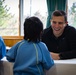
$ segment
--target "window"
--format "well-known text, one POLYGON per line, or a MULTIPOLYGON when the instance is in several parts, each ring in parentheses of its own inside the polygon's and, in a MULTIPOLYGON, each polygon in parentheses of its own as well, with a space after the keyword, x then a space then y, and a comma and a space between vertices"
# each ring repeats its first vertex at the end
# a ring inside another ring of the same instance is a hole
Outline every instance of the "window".
POLYGON ((46 27, 46 23, 47 15, 47 7, 46 0, 24 0, 24 5, 23 3, 24 6, 23 11, 24 9, 23 13, 24 19, 29 16, 36 16, 40 18, 44 25, 44 29, 46 27))
POLYGON ((46 28, 47 14, 47 5, 46 0, 20 0, 21 6, 20 4, 21 12, 21 16, 22 14, 21 19, 21 27, 19 28, 21 28, 20 32, 21 30, 21 35, 23 35, 23 24, 26 17, 34 16, 38 17, 43 23, 45 29, 46 28))
POLYGON ((46 0, 0 0, 0 35, 3 36, 16 36, 23 35, 23 24, 26 17, 31 16, 36 16, 40 18, 44 25, 44 29, 46 27, 46 23, 47 13, 47 9, 46 0))
POLYGON ((0 0, 0 35, 5 36, 18 36, 19 34, 19 6, 18 8, 19 4, 19 0, 0 0))
POLYGON ((70 25, 76 28, 76 0, 68 0, 68 21, 70 25))
MULTIPOLYGON (((0 35, 3 36, 19 36, 21 35, 22 37, 23 33, 23 24, 26 17, 31 16, 36 16, 40 18, 43 23, 45 29, 46 28, 47 14, 47 7, 46 0, 0 0, 0 35)), ((68 0, 68 21, 70 25, 75 27, 76 29, 76 0, 68 0)))

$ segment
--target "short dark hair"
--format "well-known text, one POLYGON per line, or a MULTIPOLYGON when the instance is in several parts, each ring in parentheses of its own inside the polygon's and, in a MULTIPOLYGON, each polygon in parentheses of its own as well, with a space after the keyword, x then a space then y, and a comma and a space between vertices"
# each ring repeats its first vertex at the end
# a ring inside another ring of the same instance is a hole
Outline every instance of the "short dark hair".
POLYGON ((64 16, 65 22, 67 22, 67 15, 64 11, 60 10, 57 10, 52 13, 52 17, 55 16, 64 16))
POLYGON ((25 19, 24 26, 24 39, 29 41, 30 43, 30 41, 35 42, 39 42, 40 40, 41 35, 41 31, 43 31, 43 24, 39 18, 34 16, 33 17, 29 17, 25 19))

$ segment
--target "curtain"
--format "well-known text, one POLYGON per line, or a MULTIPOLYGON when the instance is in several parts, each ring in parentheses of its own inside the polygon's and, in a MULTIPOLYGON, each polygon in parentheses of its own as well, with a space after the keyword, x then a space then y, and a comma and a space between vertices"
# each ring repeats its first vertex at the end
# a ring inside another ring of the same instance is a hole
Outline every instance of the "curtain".
POLYGON ((47 0, 47 6, 48 14, 46 26, 47 27, 51 26, 50 25, 50 21, 52 12, 55 10, 56 4, 56 0, 47 0))
POLYGON ((53 11, 57 10, 61 10, 65 11, 66 10, 66 6, 67 0, 46 0, 47 4, 48 15, 47 19, 46 28, 50 26, 50 22, 51 16, 53 11))
POLYGON ((66 11, 66 6, 67 0, 57 0, 57 10, 61 10, 66 11))

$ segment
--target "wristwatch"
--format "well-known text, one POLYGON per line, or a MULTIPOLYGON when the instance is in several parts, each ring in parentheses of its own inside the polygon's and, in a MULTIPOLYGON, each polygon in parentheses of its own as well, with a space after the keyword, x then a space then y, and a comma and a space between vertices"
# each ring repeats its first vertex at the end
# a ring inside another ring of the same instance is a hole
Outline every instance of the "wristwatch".
POLYGON ((60 60, 64 58, 63 57, 61 53, 59 54, 60 60))

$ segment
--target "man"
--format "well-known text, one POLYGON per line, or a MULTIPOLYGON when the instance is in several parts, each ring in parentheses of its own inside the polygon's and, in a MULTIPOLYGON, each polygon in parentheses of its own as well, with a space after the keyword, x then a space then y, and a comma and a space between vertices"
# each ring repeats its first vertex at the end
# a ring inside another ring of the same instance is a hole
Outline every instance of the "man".
POLYGON ((76 29, 75 28, 68 25, 67 20, 67 16, 65 12, 63 11, 55 10, 57 11, 54 11, 52 15, 52 19, 50 20, 51 24, 51 26, 49 28, 45 29, 42 36, 42 40, 47 46, 54 60, 65 59, 67 59, 76 58, 76 29))

